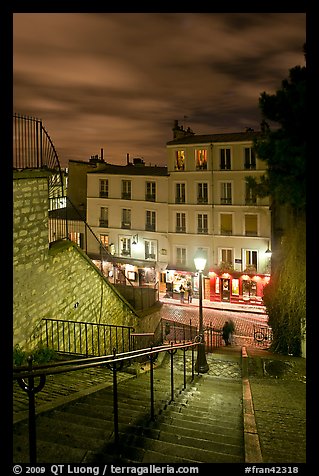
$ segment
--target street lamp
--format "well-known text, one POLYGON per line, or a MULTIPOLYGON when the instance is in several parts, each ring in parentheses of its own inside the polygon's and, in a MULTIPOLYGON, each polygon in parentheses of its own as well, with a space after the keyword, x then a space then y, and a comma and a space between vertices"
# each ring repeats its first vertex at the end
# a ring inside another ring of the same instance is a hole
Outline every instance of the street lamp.
POLYGON ((202 274, 204 269, 206 265, 206 259, 201 248, 197 250, 195 255, 194 260, 195 267, 198 272, 199 276, 199 335, 201 339, 199 346, 198 344, 197 358, 195 366, 195 370, 199 373, 205 373, 210 369, 206 360, 205 347, 204 337, 203 322, 202 292, 202 274))

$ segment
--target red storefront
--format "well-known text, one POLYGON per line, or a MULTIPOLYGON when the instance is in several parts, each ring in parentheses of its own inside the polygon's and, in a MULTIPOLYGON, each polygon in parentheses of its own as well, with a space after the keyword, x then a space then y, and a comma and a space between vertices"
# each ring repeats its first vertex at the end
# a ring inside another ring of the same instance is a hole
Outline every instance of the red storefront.
POLYGON ((221 302, 256 304, 263 305, 263 292, 265 285, 270 281, 270 276, 263 274, 256 274, 232 271, 220 273, 211 271, 209 272, 210 288, 210 301, 221 302))

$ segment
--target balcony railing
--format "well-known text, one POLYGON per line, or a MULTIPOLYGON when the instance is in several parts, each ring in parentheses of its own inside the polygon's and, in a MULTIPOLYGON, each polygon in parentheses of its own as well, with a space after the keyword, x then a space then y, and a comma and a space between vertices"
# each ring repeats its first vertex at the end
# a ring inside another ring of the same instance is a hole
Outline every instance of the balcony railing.
POLYGON ((21 171, 27 169, 44 169, 53 172, 49 179, 49 198, 58 197, 63 197, 64 193, 63 177, 58 156, 56 150, 50 137, 43 125, 41 120, 31 117, 14 114, 13 117, 13 169, 21 171))

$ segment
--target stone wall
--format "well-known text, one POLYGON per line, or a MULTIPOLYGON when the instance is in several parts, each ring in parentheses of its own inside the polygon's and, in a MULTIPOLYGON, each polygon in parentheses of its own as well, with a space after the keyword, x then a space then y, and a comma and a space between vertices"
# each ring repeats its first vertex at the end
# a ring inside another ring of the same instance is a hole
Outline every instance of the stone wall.
POLYGON ((38 343, 41 320, 45 318, 99 323, 137 327, 139 320, 138 316, 129 304, 102 275, 99 270, 77 245, 67 240, 57 241, 49 248, 48 231, 48 172, 38 171, 14 172, 13 195, 14 210, 13 225, 14 254, 13 259, 13 345, 19 344, 23 349, 30 350, 38 343))

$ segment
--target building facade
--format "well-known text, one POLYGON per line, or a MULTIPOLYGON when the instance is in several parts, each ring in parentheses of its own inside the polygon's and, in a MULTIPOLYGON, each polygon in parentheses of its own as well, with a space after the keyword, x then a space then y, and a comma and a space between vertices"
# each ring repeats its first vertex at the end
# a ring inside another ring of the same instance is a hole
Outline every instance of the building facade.
MULTIPOLYGON (((190 130, 184 130, 175 122, 173 140, 167 143, 167 167, 147 166, 142 159, 136 158, 131 162, 127 154, 126 165, 114 165, 103 162, 90 169, 84 167, 87 185, 86 196, 86 218, 89 225, 113 258, 99 264, 115 284, 127 279, 135 286, 159 286, 159 290, 173 297, 177 297, 180 284, 192 283, 195 294, 198 290, 198 280, 193 260, 197 249, 201 248, 207 259, 207 264, 204 274, 204 298, 216 301, 262 303, 263 288, 270 278, 270 257, 266 252, 271 246, 271 225, 268 198, 261 199, 255 196, 246 181, 247 176, 257 178, 265 173, 264 164, 253 152, 253 139, 260 133, 249 130, 239 133, 196 135, 190 130)), ((99 262, 99 243, 91 238, 87 246, 89 256, 99 262)))

